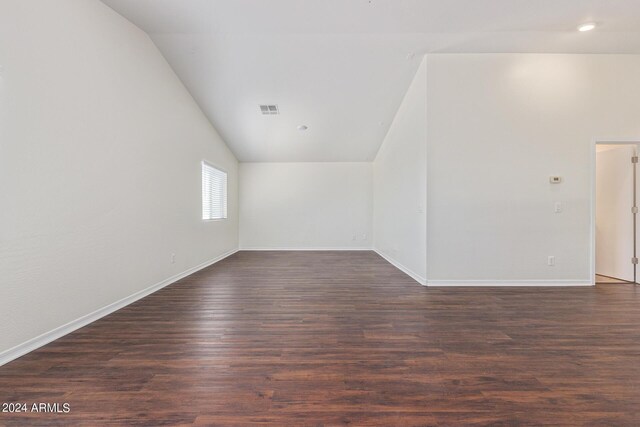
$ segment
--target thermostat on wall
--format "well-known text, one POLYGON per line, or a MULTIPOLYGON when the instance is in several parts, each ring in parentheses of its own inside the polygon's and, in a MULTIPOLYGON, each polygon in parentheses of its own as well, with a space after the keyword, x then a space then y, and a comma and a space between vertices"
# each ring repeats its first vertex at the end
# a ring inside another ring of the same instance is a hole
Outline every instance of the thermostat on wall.
POLYGON ((549 179, 551 184, 558 184, 562 182, 562 178, 559 176, 551 176, 549 179))

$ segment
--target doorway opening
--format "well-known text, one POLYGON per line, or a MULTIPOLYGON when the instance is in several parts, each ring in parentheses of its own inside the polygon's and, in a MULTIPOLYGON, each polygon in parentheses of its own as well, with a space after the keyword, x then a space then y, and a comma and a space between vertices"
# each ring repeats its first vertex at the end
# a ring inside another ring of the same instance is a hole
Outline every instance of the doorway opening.
POLYGON ((595 220, 594 283, 599 284, 613 284, 638 283, 640 272, 638 265, 639 252, 638 247, 639 238, 638 210, 640 185, 639 184, 638 156, 640 152, 640 141, 613 141, 611 142, 597 142, 595 148, 595 220))

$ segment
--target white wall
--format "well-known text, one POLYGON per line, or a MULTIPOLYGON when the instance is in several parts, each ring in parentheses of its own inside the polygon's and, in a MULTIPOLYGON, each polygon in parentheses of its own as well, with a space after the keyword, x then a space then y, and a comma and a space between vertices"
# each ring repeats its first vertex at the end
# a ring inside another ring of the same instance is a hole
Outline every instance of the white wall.
POLYGON ((596 273, 611 277, 632 281, 634 280, 632 259, 633 255, 634 238, 632 209, 633 205, 633 165, 630 160, 636 154, 636 147, 632 145, 603 145, 596 155, 596 273))
POLYGON ((630 55, 483 54, 436 54, 427 56, 428 106, 428 279, 431 284, 463 283, 468 280, 513 283, 590 283, 591 152, 594 138, 604 136, 629 138, 640 135, 640 56, 630 55), (549 184, 549 175, 561 175, 565 181, 558 185, 549 184), (549 255, 556 256, 556 265, 550 268, 546 262, 549 255), (554 203, 560 201, 564 212, 554 214, 554 203))
POLYGON ((237 248, 238 242, 237 203, 237 162, 146 34, 96 0, 66 0, 46 1, 18 0, 0 2, 0 122, 0 363, 12 354, 6 350, 237 248), (200 161, 205 158, 229 171, 229 220, 214 222, 202 222, 200 161), (174 265, 170 261, 171 253, 177 254, 174 265))
POLYGON ((242 249, 371 249, 372 175, 371 163, 240 163, 240 245, 242 249))
POLYGON ((408 90, 377 156, 374 163, 374 212, 373 216, 374 246, 379 253, 420 282, 424 284, 427 266, 426 241, 426 187, 427 89, 427 74, 426 61, 423 60, 408 90))

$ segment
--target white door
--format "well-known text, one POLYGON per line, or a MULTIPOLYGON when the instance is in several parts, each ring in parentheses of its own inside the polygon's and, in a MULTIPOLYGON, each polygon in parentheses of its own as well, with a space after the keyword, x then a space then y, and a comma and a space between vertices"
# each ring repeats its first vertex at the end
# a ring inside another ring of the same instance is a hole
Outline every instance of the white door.
POLYGON ((622 145, 608 146, 599 146, 596 155, 596 274, 630 281, 634 281, 634 265, 632 261, 635 246, 633 205, 634 201, 634 165, 631 160, 635 155, 636 149, 635 145, 622 145))

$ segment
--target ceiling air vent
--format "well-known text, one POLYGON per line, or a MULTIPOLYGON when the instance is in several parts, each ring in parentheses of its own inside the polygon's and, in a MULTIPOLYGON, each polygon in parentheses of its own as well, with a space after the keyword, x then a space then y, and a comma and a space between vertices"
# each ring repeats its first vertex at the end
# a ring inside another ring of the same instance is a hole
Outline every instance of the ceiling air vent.
POLYGON ((263 115, 275 115, 279 114, 278 106, 276 105, 260 105, 260 110, 263 115))

